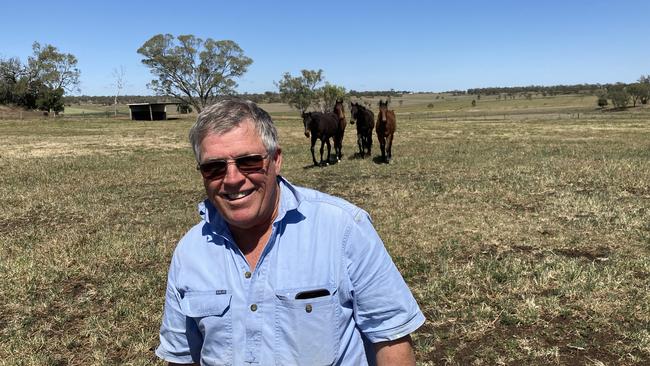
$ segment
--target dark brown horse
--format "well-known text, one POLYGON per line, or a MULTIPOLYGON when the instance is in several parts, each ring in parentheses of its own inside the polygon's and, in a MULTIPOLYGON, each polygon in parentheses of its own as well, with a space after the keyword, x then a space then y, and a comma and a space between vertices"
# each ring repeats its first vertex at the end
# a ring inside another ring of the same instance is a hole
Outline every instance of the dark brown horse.
POLYGON ((371 155, 372 137, 372 133, 374 126, 374 114, 372 111, 357 103, 351 103, 351 117, 350 124, 355 124, 356 120, 357 136, 357 141, 359 149, 359 155, 364 158, 366 150, 369 157, 371 155))
POLYGON ((344 132, 347 124, 347 120, 345 114, 343 103, 343 100, 337 99, 334 107, 333 112, 337 117, 339 122, 337 134, 334 137, 334 143, 337 160, 340 161, 342 157, 342 144, 344 136, 344 132))
POLYGON ((385 163, 389 163, 392 158, 392 146, 393 138, 396 128, 396 118, 393 110, 388 110, 388 101, 384 102, 380 99, 378 117, 376 127, 376 133, 380 146, 382 159, 385 163))
POLYGON ((331 149, 330 138, 336 138, 339 128, 339 118, 333 113, 308 112, 302 114, 303 122, 305 128, 304 133, 306 137, 311 137, 311 149, 310 147, 314 165, 318 166, 319 164, 315 158, 314 146, 317 139, 321 139, 320 156, 320 165, 327 165, 330 160, 331 149), (324 145, 327 144, 327 161, 323 160, 324 145))

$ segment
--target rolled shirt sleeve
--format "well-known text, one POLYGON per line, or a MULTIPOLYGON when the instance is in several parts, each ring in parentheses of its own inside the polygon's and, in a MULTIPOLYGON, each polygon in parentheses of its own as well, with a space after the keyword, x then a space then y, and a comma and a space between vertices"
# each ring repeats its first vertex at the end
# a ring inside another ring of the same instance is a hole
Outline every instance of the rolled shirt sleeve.
POLYGON ((354 218, 354 222, 346 240, 345 253, 347 257, 347 266, 353 293, 354 318, 357 325, 367 339, 374 343, 394 340, 407 335, 414 331, 424 323, 425 319, 417 303, 391 258, 374 228, 367 213, 361 209, 354 218))

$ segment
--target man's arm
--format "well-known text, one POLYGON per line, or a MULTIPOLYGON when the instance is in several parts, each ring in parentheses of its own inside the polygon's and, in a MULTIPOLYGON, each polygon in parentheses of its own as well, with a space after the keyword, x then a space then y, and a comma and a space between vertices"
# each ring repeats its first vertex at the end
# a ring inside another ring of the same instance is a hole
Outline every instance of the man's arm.
POLYGON ((412 346, 412 340, 409 334, 406 336, 393 341, 381 342, 374 344, 374 346, 376 353, 377 366, 415 366, 415 357, 412 346))

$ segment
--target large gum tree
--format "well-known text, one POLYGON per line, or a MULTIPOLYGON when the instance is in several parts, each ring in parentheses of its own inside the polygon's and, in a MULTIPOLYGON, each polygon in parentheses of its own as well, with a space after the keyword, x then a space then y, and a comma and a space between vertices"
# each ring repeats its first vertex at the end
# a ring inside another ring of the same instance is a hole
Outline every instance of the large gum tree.
POLYGON ((170 34, 158 34, 149 39, 136 51, 143 56, 142 62, 147 66, 156 78, 147 85, 159 95, 170 95, 182 102, 191 105, 199 112, 219 96, 233 94, 237 85, 234 79, 242 76, 253 61, 244 55, 243 51, 238 44, 230 40, 222 40, 216 41, 210 38, 204 40, 193 35, 180 35, 176 38, 170 34))

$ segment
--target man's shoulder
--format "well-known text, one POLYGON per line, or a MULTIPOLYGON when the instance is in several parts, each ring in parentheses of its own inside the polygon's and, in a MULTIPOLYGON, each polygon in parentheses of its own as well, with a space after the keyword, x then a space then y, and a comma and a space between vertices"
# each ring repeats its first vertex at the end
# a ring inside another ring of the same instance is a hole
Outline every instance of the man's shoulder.
POLYGON ((206 221, 202 220, 196 224, 186 231, 177 244, 176 251, 188 249, 187 246, 191 246, 203 242, 207 240, 206 233, 206 221))
POLYGON ((293 186, 300 195, 300 199, 299 210, 317 210, 321 213, 328 212, 335 214, 353 217, 365 212, 364 210, 343 198, 310 188, 297 186, 293 186))

